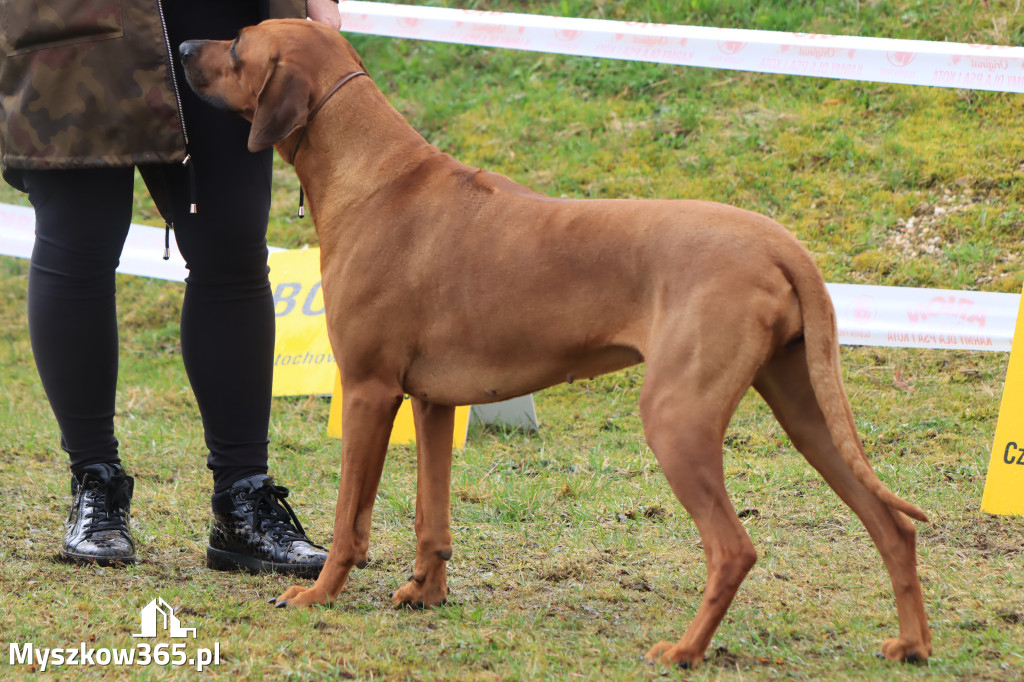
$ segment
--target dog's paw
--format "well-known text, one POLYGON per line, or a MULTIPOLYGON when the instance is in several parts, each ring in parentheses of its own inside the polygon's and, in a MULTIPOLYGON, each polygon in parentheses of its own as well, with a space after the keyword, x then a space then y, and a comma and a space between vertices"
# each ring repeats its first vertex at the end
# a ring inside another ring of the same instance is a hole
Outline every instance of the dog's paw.
POLYGON ((404 606, 412 608, 421 609, 445 604, 447 596, 447 587, 445 581, 437 585, 429 585, 428 581, 417 581, 414 576, 409 583, 391 595, 393 606, 397 607, 404 606))
POLYGON ((282 608, 289 607, 293 608, 302 607, 310 607, 320 605, 330 605, 331 600, 326 590, 318 588, 314 585, 311 589, 299 586, 292 586, 279 596, 268 601, 278 608, 282 608))
POLYGON ((925 661, 930 657, 932 650, 930 643, 916 642, 910 642, 901 638, 897 638, 888 640, 883 643, 881 656, 890 661, 911 663, 925 661))
POLYGON ((649 664, 660 663, 685 669, 696 668, 703 660, 703 652, 689 652, 684 648, 673 642, 662 641, 654 645, 645 655, 644 660, 649 664))

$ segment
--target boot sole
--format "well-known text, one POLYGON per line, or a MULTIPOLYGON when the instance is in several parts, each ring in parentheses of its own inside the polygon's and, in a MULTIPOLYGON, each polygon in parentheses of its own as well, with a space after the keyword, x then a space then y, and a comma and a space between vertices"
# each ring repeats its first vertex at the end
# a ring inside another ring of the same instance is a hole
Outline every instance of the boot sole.
POLYGON ((323 566, 274 562, 260 559, 252 556, 218 549, 207 546, 207 567, 213 570, 224 571, 243 571, 252 574, 274 573, 285 574, 297 577, 315 579, 319 574, 323 566))
POLYGON ((77 555, 61 551, 58 555, 58 559, 65 563, 80 565, 97 565, 103 567, 118 567, 137 563, 137 555, 133 555, 126 557, 100 557, 89 555, 77 555))

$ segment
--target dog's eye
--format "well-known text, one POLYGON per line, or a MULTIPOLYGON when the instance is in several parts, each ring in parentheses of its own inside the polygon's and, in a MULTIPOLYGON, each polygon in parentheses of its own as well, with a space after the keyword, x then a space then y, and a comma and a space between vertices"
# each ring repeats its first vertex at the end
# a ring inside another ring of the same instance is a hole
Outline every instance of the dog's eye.
POLYGON ((229 54, 231 61, 232 65, 237 65, 239 61, 238 55, 236 50, 237 42, 237 38, 230 45, 229 50, 229 54))

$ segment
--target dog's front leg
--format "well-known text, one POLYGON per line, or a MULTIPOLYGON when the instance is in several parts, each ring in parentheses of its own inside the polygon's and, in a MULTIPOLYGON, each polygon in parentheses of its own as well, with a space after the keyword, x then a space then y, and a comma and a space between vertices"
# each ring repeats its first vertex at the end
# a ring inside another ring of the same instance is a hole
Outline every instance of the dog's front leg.
POLYGON ((343 437, 342 442, 342 466, 332 543, 325 565, 312 588, 293 586, 271 602, 279 606, 307 606, 332 603, 343 588, 352 567, 364 567, 367 560, 372 511, 384 463, 388 443, 395 416, 403 398, 401 390, 378 382, 367 382, 354 385, 343 385, 342 402, 343 437))
POLYGON ((394 606, 405 605, 422 608, 443 603, 447 595, 446 563, 452 553, 450 529, 450 483, 455 407, 427 403, 413 397, 412 401, 417 441, 417 496, 415 526, 417 549, 414 571, 408 584, 392 595, 394 606))

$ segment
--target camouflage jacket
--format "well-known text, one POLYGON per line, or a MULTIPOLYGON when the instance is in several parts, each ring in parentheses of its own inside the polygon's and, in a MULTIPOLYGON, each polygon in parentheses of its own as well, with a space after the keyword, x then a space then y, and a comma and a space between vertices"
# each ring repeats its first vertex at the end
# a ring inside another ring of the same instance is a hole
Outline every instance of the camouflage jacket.
MULTIPOLYGON (((4 0, 0 49, 0 159, 5 178, 18 186, 16 169, 74 168, 182 161, 186 154, 177 89, 188 84, 177 83, 171 70, 170 45, 164 27, 161 0, 4 0)), ((304 16, 304 0, 252 0, 262 3, 264 16, 304 16)))

